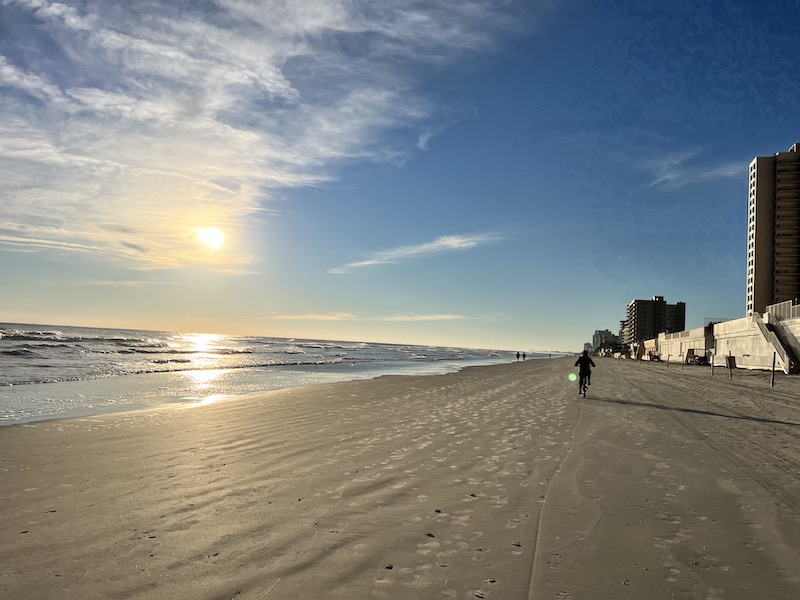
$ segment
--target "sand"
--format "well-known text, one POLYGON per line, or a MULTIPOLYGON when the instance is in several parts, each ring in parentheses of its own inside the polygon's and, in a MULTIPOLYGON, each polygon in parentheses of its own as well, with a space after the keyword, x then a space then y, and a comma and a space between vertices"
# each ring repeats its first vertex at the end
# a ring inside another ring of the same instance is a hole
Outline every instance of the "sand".
POLYGON ((573 360, 561 359, 472 368, 446 376, 393 377, 280 391, 190 408, 172 408, 0 428, 0 597, 16 599, 206 599, 210 600, 438 598, 555 599, 798 599, 800 593, 800 379, 783 376, 771 390, 768 375, 736 371, 730 381, 725 371, 622 361, 600 359, 586 400, 568 380, 573 360))

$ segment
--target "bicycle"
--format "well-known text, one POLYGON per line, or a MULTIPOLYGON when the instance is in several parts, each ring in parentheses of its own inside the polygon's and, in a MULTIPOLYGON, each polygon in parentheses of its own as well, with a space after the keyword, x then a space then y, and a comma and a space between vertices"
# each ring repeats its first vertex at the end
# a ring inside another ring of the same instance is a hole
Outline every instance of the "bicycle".
POLYGON ((581 356, 575 361, 575 366, 579 368, 579 395, 583 395, 585 399, 587 389, 590 382, 591 371, 590 367, 594 367, 595 365, 588 353, 588 351, 584 350, 581 356))
POLYGON ((586 398, 586 393, 588 389, 588 375, 582 373, 579 377, 579 394, 582 394, 583 398, 586 398))

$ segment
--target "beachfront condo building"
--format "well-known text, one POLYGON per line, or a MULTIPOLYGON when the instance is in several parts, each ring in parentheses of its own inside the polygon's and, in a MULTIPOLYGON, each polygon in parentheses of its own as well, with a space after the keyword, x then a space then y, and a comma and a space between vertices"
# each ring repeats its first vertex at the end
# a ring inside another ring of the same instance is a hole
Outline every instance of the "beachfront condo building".
POLYGON ((746 312, 748 316, 755 312, 763 313, 768 305, 800 298, 800 141, 785 152, 778 152, 774 156, 753 158, 749 170, 746 312))
POLYGON ((620 322, 620 343, 627 345, 638 343, 647 340, 657 338, 659 333, 682 331, 685 327, 685 302, 679 302, 669 305, 662 296, 654 296, 649 300, 631 300, 626 307, 626 319, 620 322))
POLYGON ((592 350, 596 351, 603 347, 611 347, 618 343, 618 336, 607 330, 595 330, 592 340, 592 350))

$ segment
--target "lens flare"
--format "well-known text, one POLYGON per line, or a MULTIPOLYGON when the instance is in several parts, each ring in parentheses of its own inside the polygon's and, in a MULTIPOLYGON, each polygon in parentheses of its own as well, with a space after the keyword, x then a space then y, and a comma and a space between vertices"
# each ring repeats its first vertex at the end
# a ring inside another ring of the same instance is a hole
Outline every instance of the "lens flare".
POLYGON ((572 372, 569 376, 569 380, 573 382, 577 380, 577 375, 573 373, 572 372))

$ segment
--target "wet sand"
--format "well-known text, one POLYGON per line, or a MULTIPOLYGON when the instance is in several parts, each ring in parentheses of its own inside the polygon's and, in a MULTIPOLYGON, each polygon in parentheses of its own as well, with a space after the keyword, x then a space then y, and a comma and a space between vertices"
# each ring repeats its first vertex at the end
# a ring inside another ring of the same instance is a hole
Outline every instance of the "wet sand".
POLYGON ((471 368, 446 376, 392 377, 287 390, 190 408, 173 408, 0 428, 0 597, 19 599, 103 598, 243 600, 319 598, 466 598, 586 600, 609 599, 800 599, 800 378, 780 376, 771 390, 767 374, 717 371, 711 378, 709 368, 599 360, 587 399, 568 380, 574 358, 471 368))

